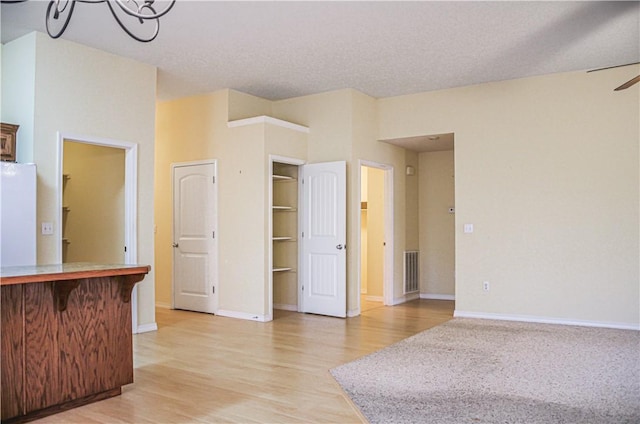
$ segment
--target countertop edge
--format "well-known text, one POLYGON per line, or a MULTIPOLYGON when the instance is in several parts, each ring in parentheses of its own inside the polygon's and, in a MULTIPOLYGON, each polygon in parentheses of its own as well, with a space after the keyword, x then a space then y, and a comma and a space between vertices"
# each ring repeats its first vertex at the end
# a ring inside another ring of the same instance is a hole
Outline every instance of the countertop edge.
POLYGON ((128 265, 130 266, 115 267, 107 269, 88 269, 84 270, 42 273, 36 273, 12 276, 4 276, 0 277, 0 286, 20 284, 48 282, 93 278, 129 275, 142 274, 146 274, 150 272, 151 267, 148 265, 128 265))

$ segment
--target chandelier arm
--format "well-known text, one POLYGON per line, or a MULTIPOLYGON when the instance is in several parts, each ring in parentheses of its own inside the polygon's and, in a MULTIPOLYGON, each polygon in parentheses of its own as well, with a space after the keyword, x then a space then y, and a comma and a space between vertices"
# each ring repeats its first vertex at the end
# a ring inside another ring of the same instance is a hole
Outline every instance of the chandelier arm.
MULTIPOLYGON (((175 4, 175 0, 171 0, 169 5, 165 9, 160 12, 156 12, 152 6, 155 0, 144 0, 144 5, 138 8, 138 12, 131 10, 125 3, 130 3, 139 4, 133 0, 115 0, 115 2, 125 13, 138 18, 146 20, 151 19, 157 19, 165 15, 172 9, 175 4), (139 12, 141 10, 145 8, 147 8, 154 13, 151 15, 146 15, 139 12)), ((111 3, 110 0, 106 2, 111 3)))
MULTIPOLYGON (((110 1, 106 1, 111 12, 114 18, 119 25, 129 36, 137 41, 145 43, 153 41, 157 36, 159 32, 159 18, 146 18, 144 20, 155 19, 155 30, 152 36, 148 39, 142 38, 138 36, 128 29, 127 27, 120 19, 113 8, 110 1)), ((147 5, 145 7, 149 8, 155 15, 155 10, 151 6, 147 5)), ((141 23, 144 22, 140 18, 141 23)))
MULTIPOLYGON (((63 35, 68 26, 75 7, 75 2, 86 3, 106 3, 119 26, 133 39, 140 42, 149 42, 154 40, 157 36, 159 32, 159 18, 165 15, 172 9, 177 0, 169 0, 168 6, 160 12, 156 12, 153 6, 155 0, 66 0, 64 7, 59 8, 60 0, 50 0, 46 11, 45 20, 45 24, 48 35, 52 38, 56 39, 63 35), (140 24, 150 20, 154 20, 155 28, 153 34, 148 38, 143 38, 133 33, 121 19, 116 12, 112 3, 116 3, 122 12, 139 20, 140 24), (50 23, 60 18, 60 15, 65 15, 60 30, 56 31, 52 30, 50 23), (136 6, 137 10, 130 9, 127 4, 136 6), (152 13, 148 14, 140 13, 145 9, 152 13)), ((29 0, 0 0, 2 4, 22 3, 29 0)))
MULTIPOLYGON (((57 0, 51 0, 48 5, 46 13, 45 24, 48 35, 52 38, 57 39, 65 32, 67 28, 74 10, 76 0, 70 0, 69 12, 64 19, 64 23, 61 28, 57 33, 53 33, 50 27, 49 23, 51 19, 57 19, 57 17, 51 17, 51 11, 55 4, 56 13, 60 11, 57 8, 57 0)), ((66 9, 66 5, 62 10, 66 9)))

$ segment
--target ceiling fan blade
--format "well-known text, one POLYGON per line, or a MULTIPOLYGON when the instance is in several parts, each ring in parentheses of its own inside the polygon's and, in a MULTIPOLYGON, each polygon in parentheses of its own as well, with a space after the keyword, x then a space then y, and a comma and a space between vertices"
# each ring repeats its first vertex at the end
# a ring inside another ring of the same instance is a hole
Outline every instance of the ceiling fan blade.
POLYGON ((623 67, 640 64, 640 62, 632 62, 634 63, 630 63, 612 66, 595 69, 589 70, 588 69, 587 73, 594 72, 622 67, 623 67))
POLYGON ((638 75, 620 86, 614 89, 614 91, 618 91, 626 89, 639 82, 640 82, 640 75, 638 75))

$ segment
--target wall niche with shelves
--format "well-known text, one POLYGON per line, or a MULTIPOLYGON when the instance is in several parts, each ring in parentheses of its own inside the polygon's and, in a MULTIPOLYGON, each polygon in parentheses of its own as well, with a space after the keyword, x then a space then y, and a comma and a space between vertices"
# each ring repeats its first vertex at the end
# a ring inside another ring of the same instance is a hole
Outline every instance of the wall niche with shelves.
POLYGON ((298 166, 274 161, 273 166, 272 191, 272 216, 273 230, 272 245, 273 299, 273 309, 297 310, 298 298, 298 166))

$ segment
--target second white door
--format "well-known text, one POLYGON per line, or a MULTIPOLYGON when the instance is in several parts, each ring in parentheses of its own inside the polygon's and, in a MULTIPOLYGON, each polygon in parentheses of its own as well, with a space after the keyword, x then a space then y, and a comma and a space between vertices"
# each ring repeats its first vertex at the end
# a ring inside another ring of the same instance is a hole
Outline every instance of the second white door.
POLYGON ((302 246, 302 312, 306 312, 346 318, 346 162, 330 162, 305 165, 303 169, 303 212, 302 225, 303 229, 302 246))
POLYGON ((217 297, 215 283, 215 230, 216 216, 215 163, 206 163, 202 164, 181 164, 173 165, 173 197, 174 209, 173 254, 174 263, 173 278, 174 308, 209 313, 215 313, 217 308, 217 297))

